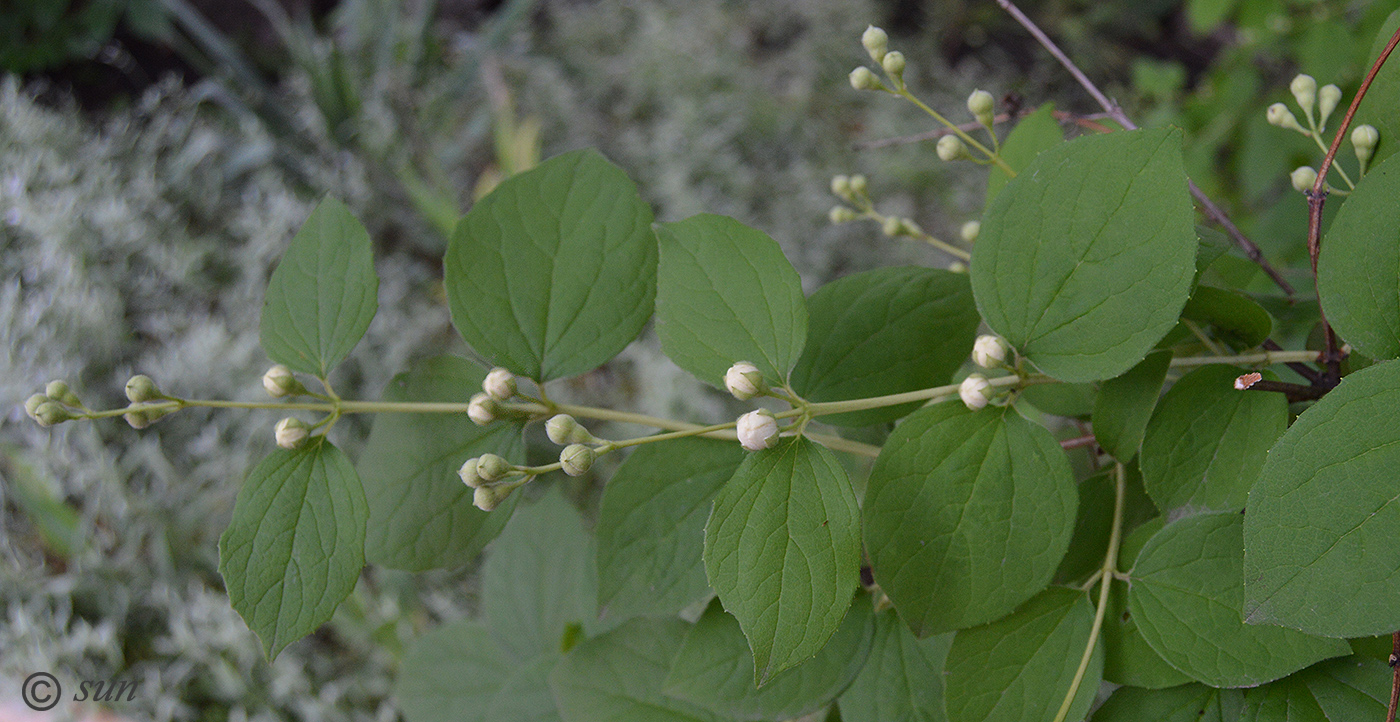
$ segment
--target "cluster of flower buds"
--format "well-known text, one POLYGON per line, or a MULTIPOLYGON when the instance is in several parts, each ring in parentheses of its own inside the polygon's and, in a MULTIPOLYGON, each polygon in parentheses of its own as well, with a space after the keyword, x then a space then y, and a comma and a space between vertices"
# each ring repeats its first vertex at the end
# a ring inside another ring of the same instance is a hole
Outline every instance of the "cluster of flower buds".
POLYGON ((739 417, 736 424, 736 433, 739 441, 745 450, 756 451, 770 448, 777 444, 779 436, 777 421, 774 415, 766 409, 759 409, 747 413, 739 417))
POLYGON ((262 377, 262 384, 267 393, 274 398, 303 395, 307 393, 306 388, 295 377, 292 372, 286 365, 276 364, 268 369, 262 377))
POLYGON ((464 484, 473 490, 473 505, 484 511, 491 511, 509 496, 512 491, 530 480, 530 476, 521 474, 517 468, 499 455, 489 453, 476 458, 468 459, 460 468, 458 473, 464 484))
POLYGON ((168 414, 170 409, 144 405, 170 398, 162 394, 149 376, 139 374, 130 378, 125 385, 125 395, 134 406, 122 416, 133 429, 143 429, 168 414))
POLYGON ((834 206, 829 212, 829 220, 834 224, 839 224, 854 221, 862 216, 860 209, 868 210, 872 206, 868 194, 868 182, 865 176, 857 174, 852 176, 842 175, 835 175, 831 181, 831 192, 839 198, 858 207, 854 208, 843 205, 834 206))
POLYGON ((732 365, 725 374, 724 383, 728 392, 738 400, 749 400, 757 396, 763 395, 769 390, 760 370, 752 363, 745 361, 741 361, 732 365))
POLYGON ((1284 103, 1274 103, 1266 110, 1266 116, 1270 124, 1311 136, 1322 131, 1331 115, 1339 105, 1342 95, 1341 89, 1333 83, 1319 88, 1314 77, 1306 74, 1298 74, 1290 83, 1290 91, 1308 122, 1308 126, 1304 127, 1284 103))
POLYGON ((991 386, 987 378, 981 374, 972 373, 959 385, 959 395, 964 404, 970 409, 975 411, 986 407, 995 394, 995 390, 991 386))
MULTIPOLYGON (((862 43, 872 60, 881 66, 895 88, 902 88, 904 84, 903 77, 907 62, 901 51, 888 51, 888 35, 883 29, 870 25, 862 34, 862 43)), ((894 92, 877 77, 874 72, 862 66, 854 69, 850 74, 850 83, 855 90, 883 90, 889 92, 894 92)))
POLYGON ((275 425, 274 432, 277 445, 281 448, 288 450, 295 450, 301 448, 309 438, 310 428, 302 421, 293 417, 285 417, 275 425))
POLYGON ((517 392, 517 384, 515 376, 508 369, 496 367, 487 374, 482 384, 483 391, 472 396, 469 402, 468 416, 476 425, 484 426, 498 419, 503 411, 500 404, 514 397, 517 392))
POLYGON ((82 417, 82 413, 85 409, 81 401, 65 382, 57 379, 47 384, 44 392, 31 395, 25 402, 24 407, 28 416, 42 426, 48 427, 82 417))
POLYGON ((1009 346, 1005 340, 998 336, 990 335, 981 335, 975 341, 971 356, 977 366, 989 369, 1005 367, 1009 346))
POLYGON ((551 442, 564 446, 559 458, 562 471, 571 476, 580 476, 586 473, 597 459, 597 450, 589 445, 604 443, 597 438, 571 416, 566 414, 559 414, 550 418, 546 423, 546 433, 551 442))

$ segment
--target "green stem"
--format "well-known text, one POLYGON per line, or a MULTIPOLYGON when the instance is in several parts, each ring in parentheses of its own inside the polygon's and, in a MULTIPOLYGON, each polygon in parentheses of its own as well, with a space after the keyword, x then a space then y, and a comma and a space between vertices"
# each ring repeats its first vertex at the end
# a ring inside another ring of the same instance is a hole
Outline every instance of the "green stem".
POLYGON ((1170 363, 1173 368, 1192 367, 1213 364, 1257 365, 1275 365, 1299 362, 1313 362, 1318 360, 1319 353, 1315 351, 1264 351, 1255 353, 1226 356, 1206 356, 1173 358, 1170 363))
MULTIPOLYGON (((1309 135, 1323 152, 1325 154, 1329 151, 1328 146, 1322 141, 1318 129, 1314 126, 1309 135)), ((1350 189, 1355 190, 1355 184, 1341 166, 1339 164, 1332 166, 1346 183, 1350 189)), ((1310 125, 1312 119, 1309 117, 1310 125)))
POLYGON ((999 155, 988 148, 924 103, 907 90, 902 83, 896 93, 914 104, 946 127, 965 143, 975 148, 984 154, 1010 177, 1014 178, 1016 173, 999 155))
MULTIPOLYGON (((813 403, 809 405, 808 411, 812 416, 858 411, 938 398, 957 394, 961 384, 952 384, 914 391, 875 397, 842 401, 813 403)), ((1040 380, 1049 380, 1049 377, 1033 376, 1026 379, 1013 375, 989 379, 989 386, 996 387, 1012 386, 1028 381, 1033 383, 1040 380)))
POLYGON ((1098 605, 1087 643, 1079 664, 1068 691, 1053 722, 1064 722, 1081 685, 1090 662, 1106 615, 1112 581, 1116 572, 1117 560, 1121 539, 1125 497, 1125 469, 1119 462, 1115 467, 1115 501, 1109 545, 1100 571, 1101 583, 1098 605))

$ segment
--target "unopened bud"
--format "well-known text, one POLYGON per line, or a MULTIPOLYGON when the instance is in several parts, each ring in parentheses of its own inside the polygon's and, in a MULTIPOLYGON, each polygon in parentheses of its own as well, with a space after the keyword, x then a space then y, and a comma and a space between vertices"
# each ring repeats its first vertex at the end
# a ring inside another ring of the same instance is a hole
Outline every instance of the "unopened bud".
POLYGON ((892 51, 887 53, 881 61, 882 67, 885 71, 897 85, 902 83, 902 76, 906 67, 906 60, 903 54, 898 51, 892 51))
POLYGON ((45 392, 49 399, 74 407, 81 407, 81 402, 64 381, 58 380, 54 380, 47 384, 45 392))
POLYGON ((489 483, 500 481, 515 468, 507 461, 498 455, 489 453, 479 457, 477 465, 477 474, 483 482, 489 483))
POLYGON ((969 157, 967 149, 962 140, 956 136, 952 135, 945 135, 937 141, 936 152, 939 158, 946 162, 951 162, 969 157))
POLYGON ((994 120, 994 99, 989 92, 980 89, 972 91, 967 100, 967 107, 969 111, 980 124, 986 127, 991 127, 994 120))
POLYGON ((975 243, 980 234, 980 221, 975 220, 964 223, 960 228, 959 235, 964 241, 969 244, 975 243))
POLYGON ((884 86, 871 70, 861 65, 850 72, 849 79, 852 87, 857 90, 879 90, 884 88, 884 86))
POLYGON ((976 339, 972 353, 972 358, 975 364, 983 368, 998 368, 1006 359, 1006 355, 1009 348, 1007 342, 1000 337, 992 335, 981 335, 976 339))
POLYGON ((593 449, 582 444, 571 444, 562 450, 559 460, 563 471, 570 476, 580 476, 586 473, 596 460, 597 454, 593 449))
POLYGON ((1364 165, 1370 160, 1379 141, 1379 132, 1373 125, 1364 124, 1356 127, 1351 134, 1351 139, 1358 161, 1364 165))
POLYGON ((1327 121, 1332 113, 1338 105, 1342 96, 1342 91, 1336 84, 1328 84, 1319 89, 1318 93, 1319 111, 1319 127, 1325 127, 1327 121))
POLYGON ((499 407, 496 401, 486 393, 482 392, 471 397, 468 408, 468 416, 477 425, 484 426, 495 420, 499 411, 499 407))
POLYGON ((148 414, 143 410, 138 409, 123 414, 123 417, 132 428, 139 430, 147 428, 152 421, 148 414))
POLYGON ((888 44, 888 34, 882 29, 871 24, 864 32, 861 40, 864 47, 875 62, 881 62, 886 55, 888 44))
POLYGON ((886 217, 882 223, 882 231, 885 235, 893 237, 901 235, 904 231, 904 225, 902 219, 895 217, 886 217))
POLYGON ((1317 171, 1311 167, 1307 166, 1301 166, 1292 171, 1290 175, 1291 183, 1294 189, 1300 192, 1309 192, 1314 186, 1318 176, 1317 171))
POLYGON ((968 376, 961 384, 959 388, 959 395, 961 399, 968 408, 975 411, 987 406, 993 392, 989 383, 985 376, 975 373, 968 376))
POLYGON ((34 414, 35 419, 42 427, 50 427, 70 420, 74 418, 63 404, 54 400, 47 400, 36 407, 34 414))
POLYGON ((499 401, 506 401, 515 395, 517 389, 515 377, 510 371, 504 368, 497 367, 492 369, 483 380, 483 390, 493 399, 499 401))
POLYGON ((1305 114, 1310 116, 1314 108, 1316 102, 1318 87, 1316 80, 1312 76, 1305 74, 1299 74, 1290 82, 1290 90, 1298 104, 1305 114))
POLYGON ((831 223, 840 224, 850 222, 857 219, 858 215, 855 210, 845 206, 833 206, 827 215, 831 223))
POLYGON ((483 482, 478 473, 478 466, 479 460, 476 458, 472 458, 465 461, 459 469, 458 474, 464 484, 473 489, 480 488, 483 482))
POLYGON ((849 180, 851 192, 856 196, 865 196, 868 192, 868 179, 863 174, 856 174, 851 176, 849 180))
POLYGON ((852 192, 850 178, 844 174, 840 174, 832 177, 830 186, 832 194, 840 198, 847 200, 852 200, 852 192))
POLYGON ((36 412, 39 407, 50 400, 46 394, 40 393, 36 393, 27 398, 24 404, 26 414, 32 419, 37 421, 38 419, 36 412))
POLYGON ((1296 131, 1308 135, 1308 131, 1301 126, 1291 111, 1282 103, 1274 103, 1267 108, 1266 117, 1270 124, 1279 127, 1296 131))
POLYGON ((948 265, 947 270, 954 273, 967 273, 968 270, 967 265, 959 261, 953 261, 948 265))
POLYGON ((764 393, 767 389, 762 374, 754 364, 743 360, 732 365, 725 374, 724 381, 726 389, 738 400, 748 400, 764 393))
POLYGON ((513 492, 514 487, 490 486, 484 486, 475 488, 473 495, 473 505, 482 511, 491 512, 513 492))
POLYGON ((288 417, 279 421, 275 426, 274 433, 277 445, 283 449, 294 450, 303 446, 309 435, 309 429, 305 423, 293 417, 288 417))
POLYGON ((289 368, 280 363, 269 368, 265 373, 262 379, 263 387, 271 397, 276 398, 303 394, 307 392, 302 384, 295 377, 289 368))
POLYGON ((566 414, 559 414, 550 418, 545 425, 547 437, 555 444, 564 445, 575 443, 592 443, 598 441, 588 430, 577 422, 573 417, 566 414))
POLYGON ((778 431, 776 419, 772 413, 762 408, 742 415, 737 421, 736 432, 741 445, 748 451, 757 451, 770 448, 776 444, 778 439, 778 431))
POLYGON ((136 375, 129 379, 125 387, 126 396, 131 402, 136 403, 159 400, 162 396, 150 376, 142 375, 136 375))

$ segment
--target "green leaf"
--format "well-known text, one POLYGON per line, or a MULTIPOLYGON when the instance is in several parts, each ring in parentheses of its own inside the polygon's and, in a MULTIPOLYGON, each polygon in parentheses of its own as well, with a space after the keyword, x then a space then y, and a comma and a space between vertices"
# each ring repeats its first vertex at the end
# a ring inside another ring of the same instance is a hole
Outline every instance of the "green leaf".
MULTIPOLYGON (((1259 476, 1270 447, 1284 433, 1288 418, 1287 400, 1282 393, 1241 392, 1234 388, 1234 380, 1248 370, 1228 365, 1208 365, 1194 370, 1182 377, 1164 396, 1147 427, 1139 458, 1146 490, 1163 512, 1185 507, 1195 510, 1238 510, 1244 507, 1251 486, 1259 476)), ((1265 371, 1265 378, 1277 378, 1265 371)))
POLYGON ((760 688, 755 688, 753 659, 737 621, 713 601, 686 637, 663 687, 666 694, 702 705, 723 716, 744 720, 784 720, 801 717, 825 706, 849 686, 867 660, 873 640, 872 608, 868 595, 858 595, 835 636, 814 657, 776 675, 760 688))
POLYGON ((770 383, 783 383, 803 348, 807 333, 807 309, 799 277, 775 241, 762 232, 725 216, 704 214, 659 227, 661 255, 657 297, 657 330, 665 355, 701 380, 720 387, 726 370, 737 361, 755 363, 770 383))
POLYGON ((874 644, 863 668, 840 698, 841 719, 845 722, 946 722, 947 716, 944 707, 944 676, 945 662, 953 637, 952 633, 933 636, 923 640, 917 639, 891 610, 876 615, 874 644))
POLYGON ((1014 409, 990 407, 973 413, 957 402, 922 408, 899 425, 888 439, 871 472, 864 502, 865 539, 875 577, 913 632, 921 637, 987 622, 1002 617, 1047 586, 1072 537, 1077 509, 1077 491, 1065 454, 1047 430, 1022 418, 1014 409))
MULTIPOLYGON (((1063 130, 1053 115, 1054 105, 1046 102, 1034 112, 1021 119, 1001 145, 1000 156, 1014 170, 1018 172, 1024 169, 1038 154, 1063 142, 1063 130)), ((988 179, 985 203, 987 207, 1011 179, 1000 167, 993 165, 988 179)))
POLYGON ((1264 308, 1248 297, 1233 291, 1206 286, 1197 286, 1182 312, 1182 317, 1212 330, 1215 338, 1222 340, 1240 351, 1256 347, 1269 337, 1273 326, 1272 318, 1264 308))
POLYGON ((1340 722, 1383 719, 1387 712, 1392 674, 1387 664, 1374 660, 1349 657, 1321 663, 1288 678, 1260 687, 1248 690, 1245 695, 1246 706, 1241 720, 1251 722, 1340 722))
POLYGON ((519 375, 542 381, 576 375, 590 370, 612 358, 635 338, 654 310, 657 253, 651 213, 624 172, 593 150, 579 150, 557 156, 530 170, 508 178, 479 202, 458 222, 444 259, 444 281, 454 325, 475 351, 519 375))
MULTIPOLYGON (((1048 720, 1054 717, 1070 688, 1090 636, 1095 613, 1083 592, 1055 587, 1040 594, 1010 615, 991 624, 960 631, 954 638, 946 663, 947 715, 950 722, 982 722, 986 720, 1048 720)), ((1066 719, 1084 719, 1099 688, 1103 658, 1101 645, 1097 644, 1066 719)))
POLYGON ((506 720, 513 722, 563 722, 549 683, 550 673, 559 665, 559 654, 551 652, 539 656, 523 665, 514 666, 510 677, 492 700, 483 719, 487 721, 506 720))
MULTIPOLYGON (((1074 532, 1068 550, 1057 568, 1053 582, 1067 584, 1082 580, 1101 569, 1112 531, 1116 493, 1114 470, 1110 467, 1092 475, 1078 484, 1079 503, 1074 532)), ((1121 531, 1126 534, 1145 521, 1157 515, 1157 510, 1143 489, 1141 475, 1134 464, 1125 468, 1125 500, 1121 531)))
POLYGON ((1095 406, 1098 390, 1095 383, 1047 383, 1031 385, 1020 392, 1019 401, 1029 404, 1044 413, 1069 418, 1088 418, 1095 406))
POLYGON ((708 577, 727 610, 737 618, 754 653, 756 684, 761 686, 778 673, 816 654, 839 627, 858 582, 861 544, 858 502, 845 472, 829 450, 802 437, 781 441, 776 447, 749 455, 718 494, 705 533, 704 561, 708 577))
POLYGON ((1198 282, 1202 274, 1217 260, 1223 256, 1234 247, 1233 242, 1221 232, 1214 229, 1202 226, 1197 226, 1196 231, 1199 241, 1197 252, 1195 277, 1198 282))
POLYGON ((1066 382, 1112 378, 1129 370, 1174 326, 1190 292, 1198 243, 1181 155, 1181 131, 1159 129, 1086 136, 1045 151, 1027 166, 987 208, 971 267, 972 288, 980 310, 987 323, 1044 372, 1066 382))
POLYGON ((1241 613, 1243 592, 1240 581, 1243 572, 1242 519, 1239 513, 1227 512, 1187 517, 1171 523, 1146 543, 1131 572, 1130 611, 1147 643, 1170 664, 1200 682, 1217 687, 1249 687, 1275 680, 1316 662, 1351 653, 1346 641, 1320 638, 1277 627, 1244 625, 1241 613))
POLYGON ((1301 415, 1274 448, 1249 498, 1245 528, 1245 609, 1250 623, 1277 624, 1327 636, 1352 637, 1386 634, 1400 627, 1400 564, 1394 551, 1400 535, 1400 507, 1396 494, 1397 471, 1400 467, 1400 427, 1395 421, 1400 402, 1400 362, 1389 361, 1357 371, 1301 415))
MULTIPOLYGON (((463 462, 484 453, 496 453, 517 464, 525 461, 520 426, 504 422, 481 427, 468 422, 461 414, 377 414, 357 467, 370 508, 365 557, 372 563, 411 571, 459 567, 471 561, 504 527, 515 505, 515 494, 489 515, 472 506, 472 490, 463 484, 457 472, 463 462)), ((485 373, 476 365, 458 357, 444 356, 422 361, 414 370, 393 377, 382 399, 387 402, 427 402, 466 398, 480 388, 485 373)))
POLYGON ((545 677, 561 657, 557 652, 545 654, 524 665, 517 665, 499 650, 484 624, 476 620, 463 620, 435 628, 415 640, 405 656, 396 682, 394 695, 407 722, 484 722, 509 719, 513 722, 553 722, 559 720, 545 677))
POLYGON ((290 368, 322 378, 341 361, 362 338, 377 310, 378 278, 373 267, 372 246, 369 234, 340 201, 328 196, 318 204, 296 235, 270 279, 261 314, 261 343, 270 358, 290 368))
MULTIPOLYGON (((807 344, 790 377, 794 390, 809 401, 824 402, 887 395, 947 384, 971 352, 980 320, 966 275, 941 270, 906 266, 879 269, 849 276, 825 285, 807 300, 810 323, 807 344)), ((820 417, 823 422, 846 426, 861 426, 888 422, 910 413, 921 404, 916 403, 820 417)))
POLYGON ((1400 226, 1395 223, 1400 195, 1400 161, 1389 159, 1368 171, 1338 212, 1322 244, 1318 262, 1318 288, 1326 316, 1339 335, 1367 355, 1377 359, 1400 358, 1400 226))
MULTIPOLYGON (((1129 589, 1126 582, 1115 580, 1110 591, 1109 603, 1102 631, 1105 652, 1104 679, 1109 682, 1143 688, 1158 689, 1181 685, 1192 681, 1190 677, 1171 666, 1154 651, 1142 636, 1128 606, 1129 589)), ((1166 525, 1165 517, 1156 517, 1126 535, 1120 548, 1118 565, 1120 569, 1128 569, 1132 567, 1138 554, 1147 541, 1166 525)))
POLYGON ((1153 690, 1131 687, 1121 687, 1093 714, 1092 722, 1139 722, 1146 719, 1155 722, 1238 722, 1244 703, 1244 692, 1232 689, 1216 689, 1197 684, 1188 684, 1167 689, 1153 690))
POLYGON ((680 649, 689 625, 677 619, 636 618, 608 633, 581 643, 569 653, 550 675, 550 682, 564 722, 720 722, 720 718, 699 706, 663 695, 661 689, 672 662, 680 649))
POLYGON ((268 658, 275 658, 285 646, 315 630, 330 618, 338 605, 353 590, 364 563, 364 542, 368 511, 363 490, 348 457, 322 437, 313 437, 300 451, 275 450, 254 468, 238 493, 230 523, 219 540, 220 570, 232 605, 262 641, 268 658))
POLYGON ((618 469, 605 488, 597 524, 598 544, 597 557, 599 614, 618 619, 647 614, 673 614, 706 595, 709 589, 703 564, 704 528, 715 493, 733 474, 745 456, 741 447, 732 442, 690 438, 639 446, 618 469))
POLYGON ((567 626, 590 623, 594 617, 596 605, 596 579, 592 538, 585 532, 580 514, 553 488, 536 503, 519 508, 498 539, 490 546, 481 574, 481 605, 495 642, 516 661, 524 661, 547 652, 559 652, 567 626))
POLYGON ((1156 351, 1149 354, 1131 370, 1102 384, 1093 411, 1093 430, 1096 440, 1102 448, 1120 462, 1126 463, 1135 458, 1142 443, 1147 425, 1157 404, 1172 356, 1170 351, 1156 351))
MULTIPOLYGON (((1393 63, 1388 60, 1377 75, 1358 109, 1352 129, 1363 123, 1372 125, 1379 130, 1380 140, 1372 160, 1372 167, 1388 159, 1400 146, 1400 117, 1394 110, 1400 106, 1400 64, 1393 63)), ((1371 67, 1400 25, 1400 10, 1396 10, 1389 15, 1378 31, 1364 67, 1371 67)))

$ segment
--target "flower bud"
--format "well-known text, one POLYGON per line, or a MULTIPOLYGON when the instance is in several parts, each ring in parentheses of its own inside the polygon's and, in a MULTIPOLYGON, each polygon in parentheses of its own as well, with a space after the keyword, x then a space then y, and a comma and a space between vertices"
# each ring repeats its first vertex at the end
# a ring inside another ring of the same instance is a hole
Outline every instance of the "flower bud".
POLYGON ((953 261, 948 265, 947 270, 954 273, 967 273, 968 269, 967 265, 959 261, 953 261))
POLYGON ((835 175, 831 180, 831 191, 833 195, 846 200, 852 200, 852 191, 849 177, 843 174, 835 175))
POLYGON ((1308 166, 1301 166, 1292 171, 1290 175, 1291 183, 1294 189, 1300 192, 1308 192, 1313 188, 1316 182, 1318 175, 1316 170, 1308 166))
POLYGON ((1316 80, 1312 76, 1305 74, 1299 74, 1290 82, 1290 90, 1299 106, 1307 116, 1311 116, 1316 100, 1318 88, 1316 80))
POLYGON ((483 390, 493 399, 497 401, 506 401, 515 395, 517 388, 515 376, 508 370, 499 367, 491 369, 483 381, 483 390))
POLYGON ((473 505, 482 511, 491 512, 513 492, 513 487, 485 486, 475 488, 473 495, 473 505))
POLYGON ((478 466, 479 460, 476 458, 472 458, 465 461, 459 469, 458 474, 464 484, 469 487, 474 489, 482 487, 483 481, 478 473, 478 466))
POLYGON ((994 99, 989 92, 979 89, 972 91, 967 100, 967 108, 977 121, 985 127, 992 127, 994 119, 994 99))
POLYGON ((477 465, 477 474, 483 482, 490 483, 499 481, 514 469, 513 465, 498 455, 489 453, 479 457, 477 465))
POLYGON ((1358 161, 1363 164, 1367 163, 1372 156, 1379 139, 1379 132, 1373 125, 1364 124, 1356 127, 1351 134, 1351 139, 1358 161))
POLYGON ((477 425, 484 426, 495 420, 499 411, 499 407, 495 399, 483 392, 471 397, 468 409, 468 416, 477 425))
POLYGON ((269 368, 265 373, 262 379, 263 387, 271 397, 276 398, 298 395, 306 393, 306 389, 294 376, 289 368, 280 363, 269 368))
POLYGON ((974 373, 968 376, 961 384, 959 388, 959 395, 961 399, 968 408, 975 411, 987 406, 993 392, 987 379, 983 375, 974 373))
POLYGON ((863 196, 867 194, 868 190, 868 179, 863 174, 856 174, 851 176, 849 180, 851 192, 856 196, 863 196))
POLYGON ((950 162, 970 157, 965 145, 961 139, 953 135, 945 135, 937 141, 936 152, 939 158, 946 162, 950 162))
POLYGON ((34 413, 35 420, 43 427, 50 427, 71 420, 73 416, 63 404, 57 401, 50 399, 38 405, 34 413))
POLYGON ((58 380, 54 380, 47 384, 45 392, 49 399, 73 407, 81 407, 81 402, 64 381, 58 380))
POLYGON ((757 451, 770 448, 776 444, 778 439, 778 431, 776 419, 771 412, 764 409, 760 409, 742 415, 737 421, 736 432, 741 445, 748 451, 757 451))
POLYGON ((129 379, 125 387, 126 396, 132 403, 139 403, 158 400, 162 397, 150 376, 142 375, 136 375, 129 379))
POLYGON ((1266 115, 1268 122, 1272 125, 1283 128, 1297 131, 1306 135, 1309 132, 1299 124, 1296 118, 1288 108, 1282 103, 1274 103, 1267 108, 1266 115))
POLYGON ((961 226, 959 232, 960 236, 966 243, 971 244, 975 243, 980 234, 980 221, 973 220, 965 223, 961 226))
POLYGON ((277 445, 283 449, 294 450, 303 446, 309 435, 309 429, 305 423, 293 417, 288 417, 281 420, 276 424, 274 432, 277 445))
POLYGON ((833 224, 840 224, 850 222, 855 220, 859 217, 855 210, 845 206, 838 205, 833 207, 828 214, 829 221, 833 224))
POLYGON ((43 404, 50 401, 47 395, 40 393, 36 393, 27 398, 24 404, 26 414, 35 421, 39 420, 36 414, 37 409, 43 404))
POLYGON ((902 53, 898 51, 892 51, 887 53, 881 61, 882 67, 889 76, 898 84, 902 83, 902 75, 906 67, 906 60, 902 53))
POLYGON ((884 88, 884 86, 871 70, 861 65, 850 72, 849 79, 852 87, 857 90, 879 90, 884 88))
POLYGON ((1332 113, 1338 105, 1342 96, 1342 91, 1336 84, 1328 84, 1319 89, 1318 93, 1319 109, 1319 127, 1324 127, 1327 121, 1332 113))
POLYGON ((559 414, 550 418, 545 425, 547 437, 555 444, 564 445, 575 443, 592 443, 598 441, 588 430, 577 422, 573 417, 566 414, 559 414))
POLYGON ((1006 354, 1009 348, 1007 342, 1000 337, 992 335, 981 335, 976 339, 972 353, 972 358, 975 364, 983 368, 998 368, 1006 359, 1006 354))
POLYGON ((582 444, 571 444, 562 451, 559 459, 563 471, 570 476, 580 476, 586 473, 596 460, 597 454, 593 449, 582 444))
POLYGON ((870 25, 864 32, 861 40, 864 47, 875 62, 881 62, 886 55, 888 44, 888 35, 883 29, 870 25))
POLYGON ((748 400, 764 393, 767 389, 762 374, 754 364, 743 360, 732 365, 728 370, 724 378, 725 387, 737 400, 748 400))
POLYGON ((895 217, 886 217, 882 223, 882 231, 885 235, 893 237, 901 235, 905 230, 902 219, 895 217))
POLYGON ((138 409, 123 414, 123 417, 132 428, 139 430, 147 428, 152 421, 149 415, 144 410, 138 409))

